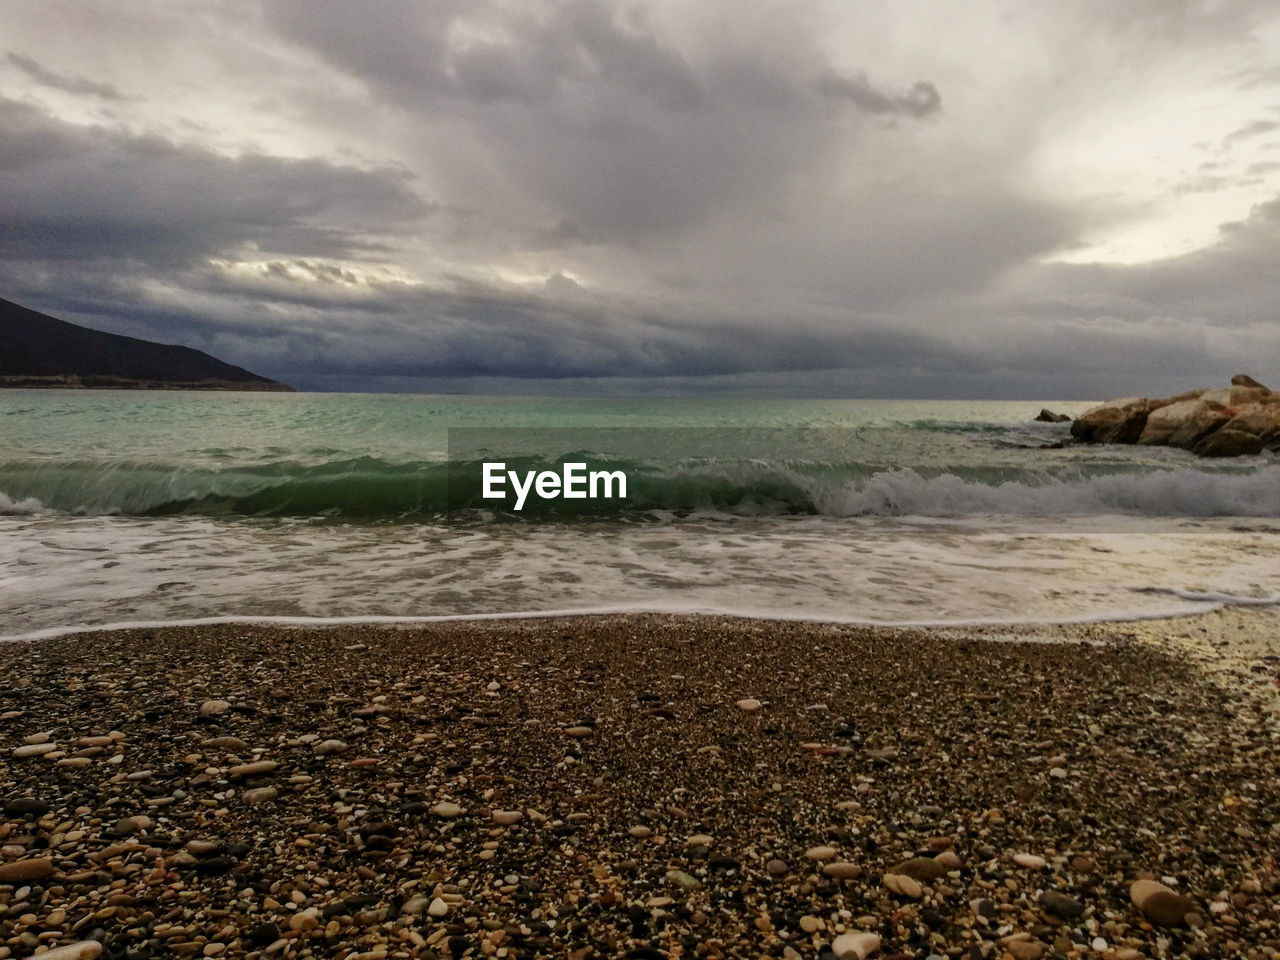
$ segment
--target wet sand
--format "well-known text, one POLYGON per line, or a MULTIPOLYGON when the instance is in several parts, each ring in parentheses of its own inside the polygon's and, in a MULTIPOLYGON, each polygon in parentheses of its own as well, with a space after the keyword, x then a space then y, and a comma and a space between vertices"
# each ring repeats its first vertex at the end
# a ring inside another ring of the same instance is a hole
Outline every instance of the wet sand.
POLYGON ((1280 955, 1280 702, 1280 615, 1231 609, 1195 619, 1059 628, 919 631, 698 617, 628 616, 317 629, 229 626, 122 631, 6 645, 0 684, 0 958, 86 941, 109 957, 855 957, 879 940, 877 957, 1270 957, 1280 955), (1131 884, 1149 877, 1170 889, 1142 912, 1131 901, 1131 884))

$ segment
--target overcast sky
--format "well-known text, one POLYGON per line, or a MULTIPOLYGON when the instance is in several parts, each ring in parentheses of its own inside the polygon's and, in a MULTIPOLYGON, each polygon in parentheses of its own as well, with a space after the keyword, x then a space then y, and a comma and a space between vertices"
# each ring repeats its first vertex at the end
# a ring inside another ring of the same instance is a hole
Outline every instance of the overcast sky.
POLYGON ((434 0, 418 3, 0 1, 0 296, 91 327, 195 347, 303 388, 551 393, 694 393, 1083 399, 1217 384, 1238 371, 1280 381, 1280 3, 1155 0, 852 2, 434 0))

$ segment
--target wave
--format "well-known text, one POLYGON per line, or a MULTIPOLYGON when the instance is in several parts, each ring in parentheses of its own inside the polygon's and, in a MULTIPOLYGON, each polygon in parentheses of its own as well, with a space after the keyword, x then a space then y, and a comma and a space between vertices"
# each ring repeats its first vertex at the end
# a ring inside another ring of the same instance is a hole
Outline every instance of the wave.
MULTIPOLYGON (((593 462, 628 475, 626 500, 549 501, 522 514, 524 518, 565 520, 608 517, 642 520, 697 510, 746 515, 918 516, 959 517, 974 515, 1053 516, 1116 514, 1181 517, 1280 517, 1280 464, 1268 460, 1225 469, 1077 464, 1035 469, 992 467, 886 468, 861 462, 734 460, 597 460, 593 462)), ((480 461, 395 463, 365 456, 320 464, 286 460, 242 466, 189 466, 159 462, 66 460, 0 462, 0 514, 59 513, 85 515, 345 518, 356 521, 396 521, 491 510, 492 502, 481 499, 480 461)), ((557 468, 562 459, 507 458, 507 468, 522 471, 557 468)))

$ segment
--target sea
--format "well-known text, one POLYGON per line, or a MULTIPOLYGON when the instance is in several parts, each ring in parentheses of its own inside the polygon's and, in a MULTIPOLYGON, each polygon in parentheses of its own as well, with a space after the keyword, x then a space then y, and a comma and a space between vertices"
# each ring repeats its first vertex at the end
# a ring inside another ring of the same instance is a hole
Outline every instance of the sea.
POLYGON ((452 618, 620 612, 702 613, 895 625, 1040 624, 1134 619, 1196 613, 1228 605, 1280 605, 1280 459, 1273 455, 1214 461, 1159 447, 1068 445, 1069 424, 1034 421, 1042 406, 1075 416, 1089 403, 695 398, 629 399, 333 394, 8 390, 0 392, 0 639, 40 638, 88 628, 192 622, 413 622, 452 618), (552 466, 569 457, 606 464, 628 476, 628 496, 516 513, 477 499, 479 461, 492 457, 521 466, 552 466))

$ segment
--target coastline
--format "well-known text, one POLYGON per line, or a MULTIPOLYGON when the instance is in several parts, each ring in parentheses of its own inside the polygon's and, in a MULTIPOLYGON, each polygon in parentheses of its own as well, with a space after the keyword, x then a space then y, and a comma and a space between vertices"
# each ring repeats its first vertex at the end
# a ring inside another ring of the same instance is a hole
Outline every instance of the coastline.
POLYGON ((880 936, 883 956, 1265 957, 1279 948, 1276 862, 1280 613, 1230 607, 1190 618, 1082 625, 920 629, 641 614, 443 622, 418 626, 271 627, 237 624, 89 633, 4 645, 8 668, 0 683, 0 774, 6 805, 3 864, 48 859, 51 876, 0 892, 0 956, 27 956, 36 945, 100 939, 109 955, 246 956, 615 956, 818 956, 852 932, 880 936), (1161 878, 1196 904, 1188 925, 1156 923, 1128 902, 1131 881, 1161 878), (745 697, 765 703, 756 713, 736 706, 745 697))

